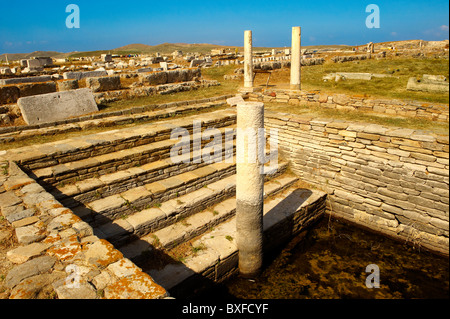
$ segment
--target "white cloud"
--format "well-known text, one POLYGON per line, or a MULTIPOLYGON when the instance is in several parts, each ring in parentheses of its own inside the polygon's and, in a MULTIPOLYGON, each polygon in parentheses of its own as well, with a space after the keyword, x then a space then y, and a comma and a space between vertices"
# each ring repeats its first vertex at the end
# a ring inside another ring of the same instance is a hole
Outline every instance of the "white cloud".
POLYGON ((441 26, 426 30, 421 33, 423 34, 430 37, 430 36, 436 39, 437 38, 448 37, 449 27, 450 26, 445 25, 441 25, 441 26))
POLYGON ((397 36, 397 32, 394 31, 390 33, 392 36, 397 36))

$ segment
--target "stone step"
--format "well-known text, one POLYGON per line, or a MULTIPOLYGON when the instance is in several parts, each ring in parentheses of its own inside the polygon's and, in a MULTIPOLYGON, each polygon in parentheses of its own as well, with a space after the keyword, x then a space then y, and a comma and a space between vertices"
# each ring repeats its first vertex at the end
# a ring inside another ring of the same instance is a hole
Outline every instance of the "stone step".
MULTIPOLYGON (((166 257, 166 264, 155 267, 142 262, 141 268, 174 296, 180 298, 199 288, 200 279, 206 279, 210 282, 220 282, 237 272, 238 262, 238 250, 236 244, 236 216, 233 217, 191 241, 187 243, 190 249, 166 251, 161 253, 166 257), (184 256, 176 256, 177 251, 184 251, 184 256)), ((294 185, 265 200, 263 221, 264 237, 264 252, 267 253, 307 228, 322 217, 325 211, 326 193, 316 190, 301 189, 294 185)), ((149 245, 147 256, 152 256, 157 249, 149 245)))
MULTIPOLYGON (((72 184, 61 187, 57 187, 50 193, 67 208, 74 208, 81 204, 92 202, 96 200, 120 193, 135 187, 138 187, 185 172, 197 169, 207 165, 208 164, 201 160, 201 155, 194 155, 192 151, 189 158, 191 159, 189 163, 173 163, 171 159, 167 158, 155 161, 129 168, 116 172, 79 181, 72 184)), ((233 140, 233 154, 227 154, 224 147, 221 154, 222 159, 226 156, 234 155, 236 151, 236 140, 233 140)))
MULTIPOLYGON (((183 194, 168 197, 167 200, 162 201, 157 204, 135 213, 124 218, 112 220, 113 221, 98 226, 94 230, 98 236, 111 242, 116 246, 121 246, 134 239, 139 238, 168 226, 216 204, 226 199, 235 195, 236 187, 236 178, 234 173, 228 176, 222 177, 215 180, 207 179, 197 188, 192 187, 183 194)), ((281 163, 277 172, 266 176, 266 181, 280 174, 284 173, 287 167, 287 163, 281 163)), ((235 164, 213 164, 229 168, 232 167, 235 174, 235 164)))
POLYGON ((0 144, 3 141, 14 141, 25 140, 37 135, 43 136, 48 135, 62 134, 70 132, 86 130, 101 126, 104 127, 112 127, 118 125, 129 124, 133 123, 140 124, 147 122, 151 122, 171 117, 193 112, 204 112, 212 108, 224 107, 227 104, 219 99, 213 102, 205 102, 198 100, 193 104, 187 101, 158 105, 151 105, 104 113, 93 114, 71 119, 37 125, 20 126, 16 127, 0 128, 0 144))
POLYGON ((187 172, 174 171, 175 175, 136 187, 132 188, 121 193, 105 197, 72 209, 78 215, 83 219, 95 226, 129 216, 143 209, 147 209, 160 206, 169 200, 177 198, 195 190, 202 188, 206 188, 206 185, 213 183, 236 173, 236 164, 234 163, 214 163, 187 172))
MULTIPOLYGON (((234 216, 236 211, 236 202, 235 195, 222 201, 186 218, 181 218, 175 223, 140 238, 136 241, 125 246, 121 249, 126 257, 135 260, 142 259, 143 253, 156 242, 159 249, 171 249, 200 235, 230 218, 234 216), (143 245, 144 241, 148 245, 143 245), (144 250, 137 249, 139 247, 144 250)), ((298 181, 298 178, 287 173, 270 180, 264 184, 264 195, 265 199, 282 191, 298 181)), ((235 186, 235 175, 223 181, 223 186, 229 186, 233 183, 235 186)))
MULTIPOLYGON (((170 152, 173 146, 179 142, 179 139, 171 140, 171 131, 166 129, 163 131, 159 131, 157 135, 157 141, 143 139, 138 146, 128 147, 125 142, 123 149, 115 151, 106 149, 104 154, 99 155, 72 161, 34 170, 33 173, 36 180, 48 186, 55 186, 63 194, 73 192, 75 184, 86 179, 92 179, 94 183, 101 183, 101 177, 107 178, 103 176, 125 170, 156 161, 170 158, 170 152)), ((228 125, 224 127, 217 127, 224 137, 225 129, 234 129, 236 125, 228 125)), ((198 136, 192 136, 191 145, 192 150, 193 140, 203 140, 199 134, 198 136)), ((203 148, 209 141, 204 140, 200 142, 203 148)))
POLYGON ((202 129, 225 127, 236 123, 236 113, 235 109, 222 109, 219 110, 177 118, 173 118, 134 126, 132 128, 128 127, 104 132, 73 137, 67 139, 49 143, 30 146, 9 150, 7 151, 7 155, 12 158, 26 170, 31 172, 45 168, 62 164, 90 158, 163 140, 170 138, 171 133, 174 128, 183 128, 192 133, 194 121, 201 122, 202 129))

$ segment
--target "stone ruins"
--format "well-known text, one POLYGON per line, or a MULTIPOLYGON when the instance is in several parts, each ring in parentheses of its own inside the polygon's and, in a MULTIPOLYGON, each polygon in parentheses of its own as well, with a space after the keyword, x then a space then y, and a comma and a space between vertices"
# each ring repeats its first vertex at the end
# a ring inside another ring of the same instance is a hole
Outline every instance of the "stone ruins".
MULTIPOLYGON (((271 111, 266 105, 276 103, 292 107, 307 106, 352 114, 356 112, 449 123, 448 104, 371 97, 367 96, 304 90, 301 83, 307 67, 329 63, 358 63, 362 60, 402 56, 420 57, 426 52, 437 56, 448 51, 448 43, 414 42, 394 49, 388 44, 370 44, 349 49, 323 48, 312 50, 301 47, 301 28, 296 26, 286 32, 291 36, 290 47, 258 51, 253 45, 253 31, 244 31, 244 49, 216 49, 204 54, 178 51, 164 54, 119 56, 112 53, 69 60, 55 60, 37 57, 0 68, 0 173, 0 243, 12 243, 1 256, 7 271, 0 282, 0 297, 15 299, 148 299, 185 298, 239 273, 251 278, 261 273, 264 257, 314 225, 325 216, 340 219, 437 254, 449 256, 449 137, 446 133, 321 117, 309 113, 293 114, 271 111), (219 81, 203 79, 206 68, 218 68, 226 65, 236 66, 227 76, 240 83, 240 88, 231 94, 168 102, 110 110, 104 103, 154 95, 166 95, 220 85, 219 81), (289 70, 289 79, 280 86, 256 85, 255 74, 289 70), (34 144, 35 137, 42 139, 68 133, 66 139, 34 144), (276 168, 260 159, 276 156, 276 168), (252 159, 249 150, 253 148, 262 156, 252 159), (185 158, 181 162, 173 159, 181 152, 185 158), (7 146, 16 143, 26 143, 16 149, 7 146)), ((412 78, 406 84, 409 90, 448 92, 448 79, 444 76, 424 74, 420 79, 412 78)), ((335 72, 324 77, 323 81, 369 81, 384 74, 335 72)))
POLYGON ((449 92, 449 84, 448 79, 444 76, 440 75, 436 76, 437 75, 432 75, 424 74, 422 78, 419 80, 413 77, 408 80, 407 86, 407 90, 415 91, 434 92, 449 92))

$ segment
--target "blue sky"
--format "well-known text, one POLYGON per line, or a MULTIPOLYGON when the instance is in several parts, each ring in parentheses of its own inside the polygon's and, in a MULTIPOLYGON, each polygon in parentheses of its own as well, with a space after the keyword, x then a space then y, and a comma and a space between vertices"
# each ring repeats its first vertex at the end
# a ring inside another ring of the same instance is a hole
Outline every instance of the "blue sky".
POLYGON ((291 26, 302 26, 302 45, 333 44, 355 45, 374 42, 417 39, 432 40, 443 40, 449 38, 449 2, 445 0, 406 0, 396 1, 374 0, 344 0, 340 1, 324 0, 271 1, 199 0, 170 1, 134 0, 130 1, 122 0, 95 1, 91 0, 34 0, 11 1, 0 0, 2 15, 0 19, 0 53, 22 53, 40 50, 66 52, 111 49, 133 43, 140 43, 154 45, 166 42, 207 43, 235 46, 243 46, 243 30, 252 30, 254 46, 281 47, 290 45, 291 26), (380 29, 368 29, 364 23, 368 15, 365 11, 368 4, 376 4, 380 9, 380 29), (65 22, 68 14, 65 9, 68 4, 77 4, 80 9, 80 29, 67 29, 65 22))

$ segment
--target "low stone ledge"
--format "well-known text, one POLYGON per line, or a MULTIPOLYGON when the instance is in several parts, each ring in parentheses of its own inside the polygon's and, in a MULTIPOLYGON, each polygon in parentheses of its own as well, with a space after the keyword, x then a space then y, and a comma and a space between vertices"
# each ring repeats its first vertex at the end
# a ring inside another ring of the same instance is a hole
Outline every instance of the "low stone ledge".
MULTIPOLYGON (((57 121, 45 123, 45 125, 52 126, 56 126, 74 123, 78 123, 86 120, 97 119, 102 119, 110 117, 125 115, 123 114, 128 110, 122 110, 124 111, 119 111, 100 113, 89 115, 89 118, 84 117, 76 117, 68 119, 57 121)), ((0 127, 0 143, 2 143, 1 139, 1 135, 11 133, 17 132, 17 133, 39 129, 39 125, 24 125, 20 126, 0 127)), ((231 94, 196 100, 187 101, 171 102, 176 106, 181 106, 193 104, 198 104, 210 102, 214 102, 224 100, 233 96, 235 96, 231 94)), ((156 104, 133 108, 132 114, 138 114, 147 112, 158 109, 164 109, 170 107, 170 103, 168 104, 156 104)), ((13 141, 14 139, 7 141, 13 141)))
POLYGON ((293 105, 298 105, 303 104, 318 107, 323 107, 341 109, 352 111, 353 110, 361 110, 396 115, 404 117, 422 118, 442 122, 448 122, 449 118, 449 105, 445 104, 393 99, 379 99, 361 95, 335 94, 322 93, 318 91, 313 91, 309 92, 305 91, 296 91, 277 89, 272 90, 267 90, 263 93, 256 92, 249 95, 249 100, 258 101, 287 103, 293 105))
POLYGON ((13 84, 33 83, 36 82, 47 82, 52 80, 52 77, 49 75, 45 75, 41 76, 27 77, 16 78, 4 79, 0 79, 0 84, 1 86, 13 84))

